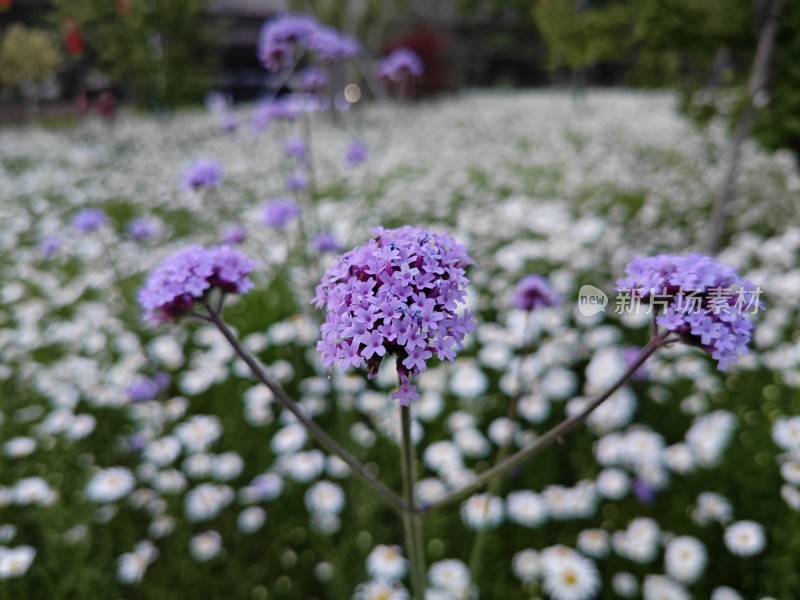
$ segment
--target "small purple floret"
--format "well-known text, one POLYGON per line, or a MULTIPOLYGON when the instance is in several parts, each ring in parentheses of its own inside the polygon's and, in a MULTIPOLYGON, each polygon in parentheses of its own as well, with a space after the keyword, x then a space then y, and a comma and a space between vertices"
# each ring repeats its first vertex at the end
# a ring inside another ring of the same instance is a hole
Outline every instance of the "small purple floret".
POLYGON ((83 233, 91 232, 98 229, 108 222, 108 215, 102 209, 94 208, 85 208, 76 212, 72 219, 72 227, 77 231, 83 233))
POLYGON ((545 307, 557 306, 560 302, 560 298, 543 276, 534 274, 527 276, 520 281, 516 287, 512 301, 513 306, 521 310, 530 311, 545 307))
POLYGON ((289 198, 278 198, 265 203, 262 214, 262 223, 268 227, 281 229, 287 226, 293 220, 300 216, 301 210, 297 203, 289 198))
POLYGON ((145 285, 140 291, 138 297, 139 303, 145 311, 145 319, 157 321, 178 320, 192 310, 196 302, 201 299, 212 289, 217 288, 227 293, 245 293, 254 286, 247 275, 258 265, 243 254, 227 246, 207 248, 199 246, 190 246, 168 257, 150 275, 145 285))
POLYGON ((352 168, 367 160, 368 156, 368 147, 362 142, 357 140, 350 143, 345 154, 344 163, 347 168, 352 168))
POLYGON ((135 240, 140 241, 149 241, 154 239, 158 234, 159 229, 158 222, 150 218, 144 217, 133 219, 128 223, 126 229, 129 236, 135 240))
POLYGON ((185 189, 199 190, 218 186, 222 179, 222 168, 216 161, 209 159, 198 159, 190 165, 183 177, 182 182, 185 189))
POLYGON ((473 263, 462 245, 445 233, 431 233, 419 227, 405 226, 397 229, 374 228, 375 238, 339 257, 324 275, 313 301, 317 308, 326 308, 326 320, 321 329, 323 335, 317 345, 324 365, 355 366, 366 365, 370 379, 376 375, 384 357, 394 353, 400 386, 393 396, 406 406, 420 396, 409 379, 427 369, 427 361, 435 355, 452 360, 456 349, 462 349, 464 337, 475 327, 470 311, 457 314, 458 305, 464 303, 466 283, 465 268, 473 263))

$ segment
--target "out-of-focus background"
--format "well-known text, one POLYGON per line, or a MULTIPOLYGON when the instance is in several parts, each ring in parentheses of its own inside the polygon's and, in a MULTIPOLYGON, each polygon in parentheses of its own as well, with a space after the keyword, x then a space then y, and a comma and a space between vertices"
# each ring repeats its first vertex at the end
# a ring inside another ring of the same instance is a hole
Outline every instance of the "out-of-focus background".
MULTIPOLYGON (((588 86, 622 86, 646 88, 678 88, 693 116, 707 118, 721 107, 713 105, 717 90, 743 88, 748 83, 759 40, 772 15, 781 24, 764 70, 769 84, 757 98, 761 109, 756 129, 765 145, 800 150, 800 122, 794 115, 800 104, 800 74, 793 61, 800 41, 800 10, 795 3, 760 0, 745 2, 710 0, 453 0, 349 0, 345 1, 231 0, 1 0, 0 5, 0 119, 7 121, 31 117, 30 104, 36 104, 35 115, 70 115, 99 100, 110 111, 120 103, 160 113, 200 102, 208 91, 223 91, 238 102, 256 100, 272 93, 277 81, 265 72, 255 53, 260 28, 266 20, 288 11, 306 12, 356 38, 364 44, 365 56, 379 57, 400 46, 414 49, 425 63, 425 73, 416 90, 417 99, 469 88, 570 86, 577 95, 588 86)), ((721 110, 735 110, 746 95, 738 94, 721 110)))

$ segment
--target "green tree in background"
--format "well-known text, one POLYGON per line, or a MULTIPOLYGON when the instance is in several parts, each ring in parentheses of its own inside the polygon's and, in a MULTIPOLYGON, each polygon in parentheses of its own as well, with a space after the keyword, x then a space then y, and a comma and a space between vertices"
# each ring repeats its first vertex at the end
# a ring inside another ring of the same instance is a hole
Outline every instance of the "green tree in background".
POLYGON ((114 83, 130 89, 138 105, 154 109, 172 108, 183 104, 199 102, 209 82, 210 71, 206 52, 208 28, 205 22, 206 0, 149 0, 138 2, 123 0, 53 0, 58 20, 70 18, 77 20, 100 67, 109 75, 114 83))

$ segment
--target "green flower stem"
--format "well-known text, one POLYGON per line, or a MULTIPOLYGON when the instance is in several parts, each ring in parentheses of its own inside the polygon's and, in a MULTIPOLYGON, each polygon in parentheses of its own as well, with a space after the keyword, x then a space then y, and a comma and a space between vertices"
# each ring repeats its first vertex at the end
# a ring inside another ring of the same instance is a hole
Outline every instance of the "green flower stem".
POLYGON ((299 407, 295 401, 290 398, 280 385, 273 381, 266 373, 261 364, 245 349, 208 300, 201 301, 208 312, 208 318, 220 331, 238 355, 247 365, 254 376, 272 392, 282 407, 290 411, 298 420, 317 440, 327 451, 338 456, 380 497, 390 506, 401 513, 406 514, 410 512, 410 507, 401 497, 373 475, 368 468, 330 436, 299 407))
MULTIPOLYGON (((414 600, 423 600, 424 596, 426 576, 423 536, 421 514, 412 510, 407 510, 403 516, 406 552, 409 558, 412 591, 414 600)), ((403 494, 406 507, 414 507, 413 495, 416 478, 415 453, 411 430, 410 406, 401 406, 401 425, 402 429, 401 458, 403 481, 403 494)))
POLYGON ((555 426, 538 438, 515 453, 503 459, 480 475, 471 483, 424 507, 416 509, 420 512, 424 512, 440 508, 460 500, 474 493, 485 485, 523 463, 531 457, 548 447, 564 435, 582 424, 594 410, 604 402, 626 382, 646 360, 660 348, 670 342, 668 331, 651 339, 619 378, 602 394, 586 405, 584 409, 555 426))

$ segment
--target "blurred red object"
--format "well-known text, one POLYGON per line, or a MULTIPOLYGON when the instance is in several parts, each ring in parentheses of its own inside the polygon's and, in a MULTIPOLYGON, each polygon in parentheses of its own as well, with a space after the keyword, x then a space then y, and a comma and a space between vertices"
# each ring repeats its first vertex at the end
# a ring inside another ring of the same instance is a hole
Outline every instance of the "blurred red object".
POLYGON ((97 100, 96 105, 99 112, 103 117, 110 120, 115 116, 118 106, 118 101, 112 92, 105 90, 100 93, 100 94, 97 100))
POLYGON ((0 12, 10 9, 13 4, 13 0, 0 0, 0 12))
POLYGON ((77 21, 72 18, 68 18, 63 22, 64 38, 64 45, 67 52, 71 55, 76 56, 80 56, 83 54, 85 45, 84 37, 79 28, 77 21))
POLYGON ((119 15, 124 17, 129 15, 131 6, 130 0, 115 0, 116 5, 117 9, 119 15))
POLYGON ((91 105, 88 96, 85 91, 81 91, 75 98, 75 107, 78 112, 81 116, 87 115, 91 107, 91 105))

